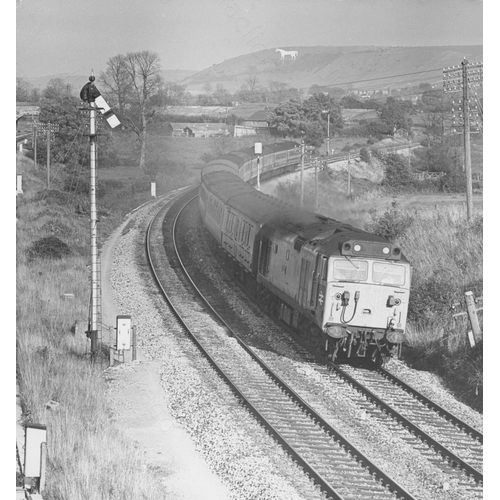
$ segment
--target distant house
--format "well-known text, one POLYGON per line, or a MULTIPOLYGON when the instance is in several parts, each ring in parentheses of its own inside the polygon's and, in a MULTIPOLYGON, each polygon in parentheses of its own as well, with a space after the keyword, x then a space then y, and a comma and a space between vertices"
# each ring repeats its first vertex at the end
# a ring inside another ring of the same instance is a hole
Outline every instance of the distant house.
POLYGON ((225 123, 186 123, 170 122, 167 126, 167 135, 174 137, 193 137, 197 138, 202 137, 207 137, 226 136, 230 135, 229 129, 225 123))
POLYGON ((235 125, 234 132, 234 136, 237 137, 249 135, 267 135, 271 132, 270 121, 270 116, 272 111, 268 109, 264 109, 256 112, 251 115, 244 120, 242 125, 235 125))

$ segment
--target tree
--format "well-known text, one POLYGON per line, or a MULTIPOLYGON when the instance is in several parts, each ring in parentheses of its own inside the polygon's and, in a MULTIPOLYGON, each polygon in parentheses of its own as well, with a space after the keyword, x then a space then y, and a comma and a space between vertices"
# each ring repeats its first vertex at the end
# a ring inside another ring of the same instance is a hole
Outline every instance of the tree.
POLYGON ((384 156, 383 161, 385 169, 383 184, 392 187, 404 187, 409 185, 413 182, 408 165, 402 156, 394 153, 384 156))
POLYGON ((182 103, 186 95, 185 86, 178 84, 174 82, 165 82, 164 89, 165 101, 167 105, 178 105, 182 103))
POLYGON ((30 84, 20 77, 16 77, 16 102, 30 102, 32 88, 30 84))
POLYGON ((140 52, 131 52, 124 55, 117 55, 108 61, 106 70, 101 76, 101 80, 104 85, 104 89, 114 95, 121 116, 137 135, 140 141, 140 155, 139 168, 145 169, 147 125, 159 109, 166 105, 163 84, 160 74, 161 69, 159 56, 155 52, 147 51, 140 52))
POLYGON ((106 71, 101 73, 100 78, 106 90, 108 99, 110 103, 117 108, 116 110, 119 115, 125 115, 127 107, 130 101, 130 95, 132 88, 130 74, 125 56, 119 54, 109 59, 107 65, 106 71))
POLYGON ((343 127, 343 121, 340 107, 333 97, 323 94, 315 94, 308 99, 302 102, 292 99, 274 109, 270 117, 270 125, 275 128, 281 135, 286 136, 300 138, 307 136, 307 141, 312 145, 316 144, 321 135, 321 140, 318 147, 326 136, 327 131, 328 111, 330 114, 330 136, 333 136, 335 132, 343 127))
POLYGON ((71 94, 72 89, 71 85, 60 78, 54 78, 56 79, 51 79, 48 83, 46 88, 42 92, 42 97, 48 99, 57 99, 66 94, 66 95, 71 94))
POLYGON ((408 115, 413 111, 413 104, 409 101, 399 100, 389 96, 380 111, 380 120, 394 129, 402 129, 410 130, 413 123, 411 119, 408 115))

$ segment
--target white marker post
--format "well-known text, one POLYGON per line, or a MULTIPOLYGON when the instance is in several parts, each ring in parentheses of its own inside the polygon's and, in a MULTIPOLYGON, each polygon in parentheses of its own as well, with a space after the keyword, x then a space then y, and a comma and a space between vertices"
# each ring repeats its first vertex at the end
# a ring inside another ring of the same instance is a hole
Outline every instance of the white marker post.
POLYGON ((262 153, 262 143, 259 142, 254 144, 254 151, 257 156, 257 189, 260 190, 260 156, 262 153))

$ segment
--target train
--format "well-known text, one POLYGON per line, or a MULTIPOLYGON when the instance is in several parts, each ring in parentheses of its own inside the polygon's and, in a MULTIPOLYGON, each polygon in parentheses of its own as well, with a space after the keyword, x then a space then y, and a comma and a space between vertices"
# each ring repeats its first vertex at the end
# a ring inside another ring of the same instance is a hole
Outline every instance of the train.
POLYGON ((251 148, 227 154, 206 163, 202 170, 199 191, 199 213, 213 249, 224 262, 224 267, 274 316, 288 326, 311 347, 333 362, 366 361, 380 365, 392 357, 401 355, 401 347, 404 342, 411 281, 411 266, 400 247, 384 238, 322 215, 308 211, 265 194, 254 187, 257 177, 263 179, 297 169, 301 159, 301 148, 292 140, 262 147, 262 155, 258 159, 251 148))

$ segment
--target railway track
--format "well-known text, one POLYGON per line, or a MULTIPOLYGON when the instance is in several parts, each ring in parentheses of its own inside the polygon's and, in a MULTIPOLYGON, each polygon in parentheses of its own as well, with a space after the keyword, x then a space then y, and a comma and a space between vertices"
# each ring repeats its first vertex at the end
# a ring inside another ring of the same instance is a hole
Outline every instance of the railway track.
MULTIPOLYGON (((406 438, 418 446, 425 445, 422 452, 428 459, 460 482, 462 478, 458 468, 480 485, 483 481, 483 449, 482 445, 483 437, 480 432, 430 400, 383 368, 373 370, 345 365, 341 368, 337 366, 330 367, 335 374, 345 380, 376 408, 382 410, 384 417, 388 415, 412 434, 406 438)), ((465 482, 461 482, 467 489, 479 494, 483 489, 465 482)), ((375 412, 367 410, 376 417, 375 412)))
POLYGON ((276 440, 303 469, 329 498, 341 500, 356 499, 383 499, 388 498, 413 499, 413 496, 384 473, 304 401, 260 359, 216 313, 207 303, 189 279, 180 258, 179 251, 176 247, 176 231, 177 213, 187 202, 188 196, 184 196, 166 213, 161 210, 148 229, 147 242, 147 252, 151 268, 162 293, 185 331, 236 395, 276 440), (166 251, 171 267, 158 266, 158 255, 166 251), (164 238, 158 237, 159 230, 163 231, 164 238))

